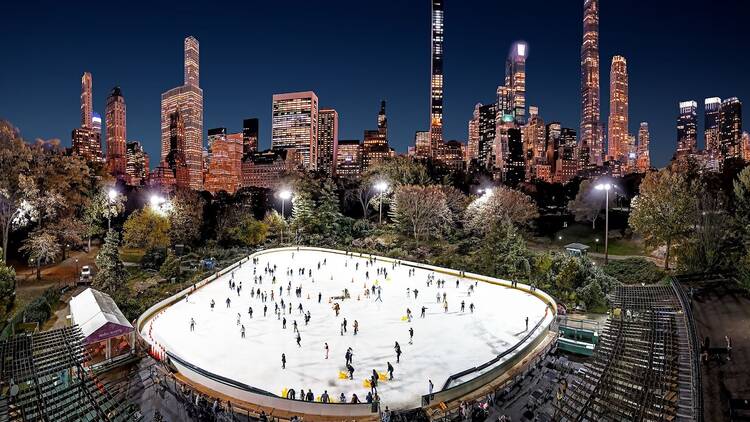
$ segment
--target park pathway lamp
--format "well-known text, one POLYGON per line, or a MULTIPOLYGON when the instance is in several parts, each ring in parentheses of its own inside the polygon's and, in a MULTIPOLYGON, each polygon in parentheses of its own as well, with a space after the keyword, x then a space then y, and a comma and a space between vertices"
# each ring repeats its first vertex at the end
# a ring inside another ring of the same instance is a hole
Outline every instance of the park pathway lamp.
POLYGON ((604 243, 605 247, 605 253, 604 264, 607 265, 608 261, 608 214, 609 206, 608 208, 609 196, 609 191, 614 188, 614 185, 610 183, 600 183, 595 186, 595 190, 601 190, 605 191, 605 239, 604 243))
MULTIPOLYGON (((110 206, 114 205, 117 201, 117 199, 119 194, 117 190, 113 188, 110 188, 108 192, 108 198, 110 206)), ((108 226, 108 230, 112 229, 111 228, 111 214, 109 211, 107 214, 108 226)))
POLYGON ((382 224, 382 209, 383 195, 388 188, 388 184, 386 182, 382 181, 375 184, 375 188, 380 192, 379 205, 379 224, 383 225, 382 224))
POLYGON ((282 202, 282 206, 281 211, 282 209, 281 218, 282 216, 281 238, 281 242, 283 245, 283 238, 285 218, 285 204, 286 200, 290 199, 292 195, 291 191, 287 189, 284 189, 277 194, 281 198, 282 202))

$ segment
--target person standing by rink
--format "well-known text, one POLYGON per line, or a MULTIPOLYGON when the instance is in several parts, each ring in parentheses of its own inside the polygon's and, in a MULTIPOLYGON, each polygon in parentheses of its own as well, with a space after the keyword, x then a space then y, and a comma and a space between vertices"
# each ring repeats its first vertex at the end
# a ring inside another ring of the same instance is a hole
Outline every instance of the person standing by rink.
POLYGON ((432 380, 431 382, 431 379, 427 381, 429 382, 428 387, 430 399, 432 399, 433 391, 434 386, 432 380))
POLYGON ((529 320, 527 316, 525 319, 526 331, 528 331, 528 322, 529 320))

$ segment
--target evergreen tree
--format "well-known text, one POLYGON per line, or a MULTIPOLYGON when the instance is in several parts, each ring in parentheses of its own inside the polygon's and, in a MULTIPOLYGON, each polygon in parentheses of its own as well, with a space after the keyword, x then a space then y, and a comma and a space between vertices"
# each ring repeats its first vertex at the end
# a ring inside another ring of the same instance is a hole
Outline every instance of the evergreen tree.
POLYGON ((166 279, 170 281, 180 275, 180 261, 178 257, 170 250, 167 254, 166 258, 162 264, 159 270, 160 275, 166 279))
POLYGON ((119 256, 119 237, 118 233, 110 229, 107 234, 104 242, 96 258, 96 264, 99 272, 94 276, 93 284, 99 289, 106 292, 113 292, 123 286, 127 276, 119 256))

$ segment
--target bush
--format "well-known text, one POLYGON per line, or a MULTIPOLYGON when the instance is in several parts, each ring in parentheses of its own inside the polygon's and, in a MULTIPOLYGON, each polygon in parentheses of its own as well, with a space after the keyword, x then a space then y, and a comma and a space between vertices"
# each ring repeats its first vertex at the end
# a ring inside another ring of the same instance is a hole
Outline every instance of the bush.
POLYGON ((156 270, 160 268, 164 262, 166 257, 166 253, 164 248, 149 248, 142 257, 141 262, 141 267, 144 269, 149 269, 156 270))
POLYGON ((629 258, 621 260, 610 260, 607 265, 603 267, 604 273, 615 278, 623 284, 637 284, 641 283, 650 284, 654 284, 660 281, 666 275, 664 271, 658 267, 652 262, 643 258, 629 258))
POLYGON ((178 257, 171 251, 169 251, 166 258, 161 266, 159 270, 160 275, 169 281, 173 278, 177 278, 180 273, 180 261, 178 257))

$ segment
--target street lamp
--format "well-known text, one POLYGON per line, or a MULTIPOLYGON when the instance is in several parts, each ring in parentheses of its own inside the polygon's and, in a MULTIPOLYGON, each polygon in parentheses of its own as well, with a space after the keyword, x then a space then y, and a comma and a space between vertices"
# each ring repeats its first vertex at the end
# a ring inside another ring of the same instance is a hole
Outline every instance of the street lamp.
POLYGON ((598 252, 599 239, 598 236, 595 240, 596 244, 596 251, 598 252))
POLYGON ((167 214, 171 209, 171 204, 168 199, 163 197, 155 194, 150 197, 150 204, 151 208, 159 214, 163 216, 167 214))
POLYGON ((76 268, 76 277, 80 278, 79 265, 79 259, 77 258, 75 258, 76 268))
POLYGON ((382 206, 383 194, 388 188, 388 184, 384 181, 382 181, 375 184, 375 188, 380 192, 379 205, 379 224, 382 224, 382 206))
POLYGON ((610 183, 600 183, 595 186, 595 190, 605 190, 605 255, 604 264, 606 265, 608 262, 608 213, 609 191, 614 188, 614 185, 610 183))
MULTIPOLYGON (((108 197, 110 205, 116 202, 116 200, 119 194, 117 190, 113 188, 110 188, 108 192, 108 197)), ((112 229, 111 228, 111 216, 109 211, 107 214, 108 226, 108 230, 112 229)))
MULTIPOLYGON (((287 189, 284 189, 277 194, 281 198, 282 202, 282 221, 286 220, 285 219, 285 204, 286 200, 290 199, 292 195, 291 191, 287 189)), ((283 245, 283 234, 284 228, 282 223, 281 232, 281 242, 283 245)))

